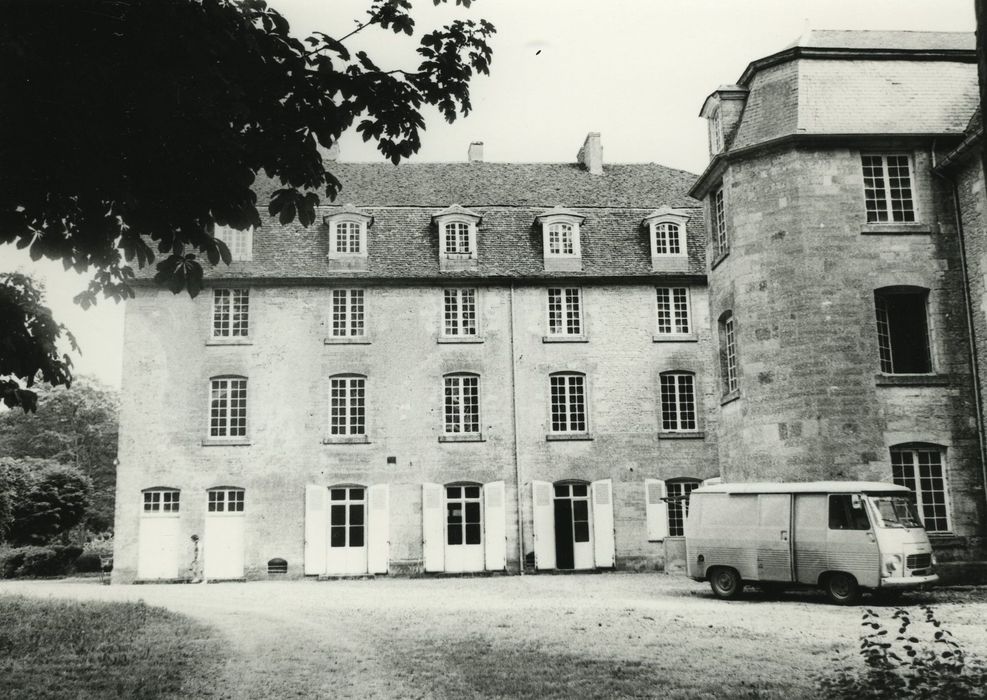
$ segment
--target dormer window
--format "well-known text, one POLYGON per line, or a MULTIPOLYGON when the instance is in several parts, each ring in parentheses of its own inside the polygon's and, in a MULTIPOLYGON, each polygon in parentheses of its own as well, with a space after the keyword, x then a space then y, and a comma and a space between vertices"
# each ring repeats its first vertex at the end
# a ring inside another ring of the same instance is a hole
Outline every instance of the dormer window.
POLYGON ((453 270, 476 269, 478 256, 477 229, 482 220, 480 215, 457 204, 439 212, 432 217, 439 234, 439 254, 441 270, 453 270))
POLYGON ((234 229, 226 226, 216 225, 214 229, 214 237, 224 242, 227 246, 230 252, 232 262, 245 261, 252 261, 252 239, 253 227, 243 230, 234 229))
POLYGON ((325 216, 325 222, 329 230, 329 251, 327 256, 331 269, 352 269, 365 270, 368 252, 367 239, 367 229, 373 222, 373 216, 351 204, 347 204, 334 213, 325 216))
POLYGON ((581 254, 580 227, 585 218, 574 211, 557 206, 540 214, 535 220, 542 225, 545 270, 568 270, 573 271, 582 269, 581 254))
POLYGON ((664 206, 650 213, 642 222, 649 234, 653 271, 684 271, 688 269, 687 225, 688 212, 664 206))

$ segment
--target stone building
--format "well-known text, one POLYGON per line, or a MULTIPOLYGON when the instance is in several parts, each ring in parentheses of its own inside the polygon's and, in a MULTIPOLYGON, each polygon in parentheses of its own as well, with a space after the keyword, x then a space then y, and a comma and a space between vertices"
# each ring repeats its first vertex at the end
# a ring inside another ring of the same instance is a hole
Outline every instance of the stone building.
POLYGON ((271 222, 252 232, 222 231, 236 262, 209 270, 206 290, 193 300, 145 284, 127 305, 114 580, 172 579, 187 576, 192 534, 200 535, 205 578, 478 571, 662 567, 667 545, 674 556, 681 549, 682 503, 664 501, 717 474, 714 420, 715 390, 707 313, 703 227, 699 204, 686 194, 696 176, 658 165, 605 165, 599 134, 590 134, 575 164, 503 164, 482 162, 482 145, 471 145, 468 163, 400 165, 332 163, 348 204, 321 208, 322 224, 308 229, 271 222))
POLYGON ((321 223, 308 229, 269 222, 253 232, 220 231, 236 261, 208 270, 205 291, 194 300, 143 284, 126 312, 114 581, 185 579, 196 556, 209 579, 608 568, 672 570, 684 554, 681 537, 688 492, 702 481, 857 479, 895 481, 913 488, 947 577, 970 571, 984 556, 983 385, 987 328, 987 242, 977 89, 973 35, 912 32, 810 32, 793 46, 749 65, 737 82, 711 93, 700 114, 709 120, 711 164, 699 177, 663 166, 605 164, 599 134, 589 134, 575 164, 484 163, 481 144, 472 144, 467 163, 385 165, 330 163, 344 187, 339 204, 321 207, 321 223))
MULTIPOLYGON (((725 481, 847 479, 895 481, 913 488, 947 577, 952 565, 981 559, 984 512, 982 425, 970 332, 971 313, 954 181, 944 176, 939 161, 961 143, 978 99, 973 35, 912 32, 810 32, 793 46, 750 64, 736 84, 719 87, 707 100, 700 114, 709 120, 711 162, 690 192, 706 204, 711 311, 720 359, 716 369, 721 396, 717 413, 719 462, 725 481)), ((968 210, 982 247, 982 173, 976 164, 976 179, 961 175, 968 210)))

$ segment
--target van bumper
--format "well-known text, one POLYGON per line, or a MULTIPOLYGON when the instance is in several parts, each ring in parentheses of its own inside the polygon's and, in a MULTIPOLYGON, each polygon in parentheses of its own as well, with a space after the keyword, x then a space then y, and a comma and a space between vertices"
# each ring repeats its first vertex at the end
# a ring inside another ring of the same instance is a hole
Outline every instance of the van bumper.
POLYGON ((907 589, 930 585, 938 582, 939 578, 938 574, 931 574, 926 576, 916 576, 904 578, 891 578, 881 579, 879 588, 907 589))

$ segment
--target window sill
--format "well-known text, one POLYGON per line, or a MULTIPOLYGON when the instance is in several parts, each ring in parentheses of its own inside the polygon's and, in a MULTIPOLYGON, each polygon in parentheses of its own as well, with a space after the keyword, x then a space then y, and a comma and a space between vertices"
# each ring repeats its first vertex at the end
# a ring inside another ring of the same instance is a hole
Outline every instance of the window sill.
POLYGON ((448 260, 455 260, 459 261, 470 260, 475 260, 477 256, 474 252, 462 253, 453 253, 443 252, 441 255, 442 258, 448 260))
POLYGON ((482 344, 485 340, 479 336, 440 336, 436 339, 438 344, 482 344))
POLYGON ((664 431, 660 431, 658 434, 658 438, 662 440, 670 439, 673 440, 687 440, 691 439, 704 440, 706 436, 704 431, 698 431, 688 432, 684 431, 680 432, 664 431))
POLYGON ((206 343, 207 346, 243 346, 252 345, 254 341, 249 337, 233 337, 229 338, 221 337, 218 338, 214 337, 207 340, 206 343))
POLYGON ((592 441, 594 437, 589 433, 548 433, 545 440, 550 442, 555 441, 565 442, 568 441, 592 441))
POLYGON ((468 433, 466 434, 445 434, 438 436, 438 442, 443 443, 460 443, 485 442, 486 440, 481 433, 468 433))
POLYGON ((740 393, 738 388, 722 396, 720 401, 720 405, 722 406, 732 402, 740 398, 740 393))
POLYGON ((552 336, 543 336, 542 341, 544 343, 588 343, 588 338, 583 335, 554 335, 552 336))
POLYGON ((714 258, 710 266, 711 271, 720 265, 729 255, 730 251, 727 250, 714 258))
POLYGON ((352 435, 350 436, 333 436, 322 438, 322 444, 371 444, 367 435, 352 435))
POLYGON ((696 334, 657 334, 653 336, 653 342, 657 343, 678 342, 697 342, 698 338, 696 334))
POLYGON ((367 345, 371 344, 371 338, 364 336, 343 336, 339 337, 327 337, 323 340, 325 345, 367 345))
POLYGON ((951 384, 951 379, 949 375, 941 374, 888 374, 880 373, 875 375, 875 384, 878 386, 947 386, 951 384))
POLYGON ((203 447, 222 446, 249 446, 252 444, 249 438, 203 438, 201 443, 203 447))
POLYGON ((929 224, 913 222, 890 222, 888 223, 874 223, 864 224, 861 230, 861 234, 866 235, 928 235, 933 233, 933 227, 929 224))

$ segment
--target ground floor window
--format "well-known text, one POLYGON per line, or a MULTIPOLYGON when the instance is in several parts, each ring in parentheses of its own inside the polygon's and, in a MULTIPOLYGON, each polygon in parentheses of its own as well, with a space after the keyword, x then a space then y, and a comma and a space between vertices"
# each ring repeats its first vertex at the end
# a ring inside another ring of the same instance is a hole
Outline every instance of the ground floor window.
POLYGON ((339 487, 330 489, 330 548, 355 547, 363 547, 365 540, 365 489, 361 487, 339 487))
POLYGON ((906 486, 915 494, 916 502, 926 530, 930 532, 946 532, 950 531, 943 453, 942 448, 932 445, 916 445, 905 447, 891 447, 891 457, 893 480, 895 484, 906 486))
POLYGON ((446 487, 446 525, 447 545, 480 545, 482 540, 482 525, 481 486, 456 485, 446 487))
POLYGON ((689 495, 692 491, 700 486, 700 480, 682 479, 680 480, 670 480, 666 482, 667 496, 668 532, 669 536, 676 537, 684 536, 684 524, 688 513, 689 495))

